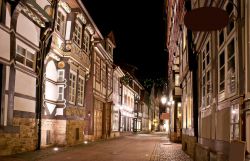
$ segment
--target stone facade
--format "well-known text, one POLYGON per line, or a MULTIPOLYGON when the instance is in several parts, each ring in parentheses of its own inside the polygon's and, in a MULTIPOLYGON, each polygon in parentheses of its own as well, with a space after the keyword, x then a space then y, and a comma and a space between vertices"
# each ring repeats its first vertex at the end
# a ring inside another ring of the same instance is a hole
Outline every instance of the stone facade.
POLYGON ((37 145, 37 131, 36 120, 33 118, 26 118, 14 117, 13 120, 13 127, 9 127, 11 128, 15 128, 19 129, 15 132, 11 131, 2 133, 2 131, 0 131, 0 155, 7 155, 29 151, 35 150, 37 145))

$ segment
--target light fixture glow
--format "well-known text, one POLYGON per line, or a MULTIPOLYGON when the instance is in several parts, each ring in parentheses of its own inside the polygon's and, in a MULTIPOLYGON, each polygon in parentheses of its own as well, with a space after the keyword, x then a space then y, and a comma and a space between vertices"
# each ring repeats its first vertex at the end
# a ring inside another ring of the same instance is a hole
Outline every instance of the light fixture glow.
POLYGON ((88 141, 84 141, 84 144, 88 144, 88 141))
POLYGON ((166 96, 162 96, 161 101, 162 104, 166 104, 167 100, 166 96))
POLYGON ((54 151, 58 151, 60 149, 58 147, 54 147, 53 149, 54 151))

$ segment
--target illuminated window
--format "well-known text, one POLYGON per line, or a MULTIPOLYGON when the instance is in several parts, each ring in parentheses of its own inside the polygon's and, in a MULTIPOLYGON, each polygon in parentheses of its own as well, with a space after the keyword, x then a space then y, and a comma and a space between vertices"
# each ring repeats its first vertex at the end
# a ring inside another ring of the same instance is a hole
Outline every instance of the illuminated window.
POLYGON ((75 100, 76 96, 75 98, 76 92, 76 73, 71 71, 70 70, 69 85, 69 102, 74 103, 75 103, 75 100))
POLYGON ((62 85, 63 86, 59 86, 58 89, 58 101, 63 101, 64 99, 64 86, 62 85))
POLYGON ((97 55, 96 59, 95 70, 95 78, 97 82, 100 82, 101 80, 101 71, 100 73, 101 67, 100 69, 101 61, 100 59, 97 55))
POLYGON ((90 40, 90 36, 87 32, 86 30, 84 33, 83 46, 83 50, 87 53, 89 53, 89 46, 90 40))
POLYGON ((205 44, 202 51, 202 104, 204 108, 209 105, 211 104, 211 95, 212 89, 211 84, 212 86, 211 79, 212 81, 211 75, 212 77, 211 70, 211 42, 209 37, 208 40, 205 44))
POLYGON ((16 55, 16 61, 17 61, 30 68, 34 69, 35 63, 35 54, 32 53, 22 47, 18 45, 17 44, 16 55))
POLYGON ((240 135, 238 134, 240 134, 239 119, 239 105, 233 105, 231 108, 231 117, 230 126, 231 124, 230 129, 230 139, 233 140, 238 140, 240 139, 240 135))
POLYGON ((179 74, 175 74, 175 86, 180 86, 179 74))
POLYGON ((56 27, 56 29, 64 38, 65 34, 65 30, 66 16, 61 12, 63 11, 58 10, 57 15, 56 22, 56 26, 55 24, 56 27))
POLYGON ((80 47, 81 47, 82 39, 82 25, 78 22, 80 21, 76 21, 75 25, 75 29, 73 35, 73 39, 76 44, 80 47))
POLYGON ((78 87, 77 98, 78 96, 77 100, 79 101, 77 101, 79 105, 83 105, 84 97, 84 86, 85 82, 84 84, 84 78, 83 77, 79 77, 78 80, 78 87))

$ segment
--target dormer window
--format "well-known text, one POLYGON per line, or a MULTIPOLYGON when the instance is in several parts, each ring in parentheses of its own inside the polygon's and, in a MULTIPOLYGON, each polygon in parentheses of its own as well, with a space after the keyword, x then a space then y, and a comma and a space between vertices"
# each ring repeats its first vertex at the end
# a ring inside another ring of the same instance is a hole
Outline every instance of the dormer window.
POLYGON ((113 50, 113 49, 110 43, 109 45, 108 43, 107 48, 107 52, 111 54, 112 56, 113 50))
POLYGON ((76 44, 80 47, 81 47, 82 39, 82 25, 78 22, 80 21, 76 21, 75 28, 73 35, 73 39, 76 44))
POLYGON ((62 36, 64 37, 65 35, 65 29, 66 17, 62 12, 61 10, 58 10, 57 14, 56 25, 56 29, 61 35, 62 36))
POLYGON ((87 53, 89 53, 89 49, 90 37, 89 33, 86 31, 84 33, 83 46, 83 50, 87 53))

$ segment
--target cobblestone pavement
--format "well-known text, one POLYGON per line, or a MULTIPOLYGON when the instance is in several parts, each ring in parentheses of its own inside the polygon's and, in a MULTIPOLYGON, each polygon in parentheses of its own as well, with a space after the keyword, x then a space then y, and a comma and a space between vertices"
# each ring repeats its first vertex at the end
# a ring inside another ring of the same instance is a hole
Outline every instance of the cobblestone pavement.
POLYGON ((153 152, 151 156, 150 161, 192 161, 192 159, 186 154, 182 151, 182 149, 181 144, 178 144, 167 142, 163 143, 160 143, 156 144, 153 152))
POLYGON ((24 153, 10 156, 6 157, 0 157, 0 161, 192 161, 181 149, 181 145, 179 144, 170 143, 166 136, 166 134, 162 133, 155 133, 153 134, 141 134, 128 136, 124 136, 116 139, 111 139, 106 141, 102 141, 90 143, 86 145, 84 144, 72 147, 59 147, 58 151, 54 151, 52 147, 45 150, 24 153))

